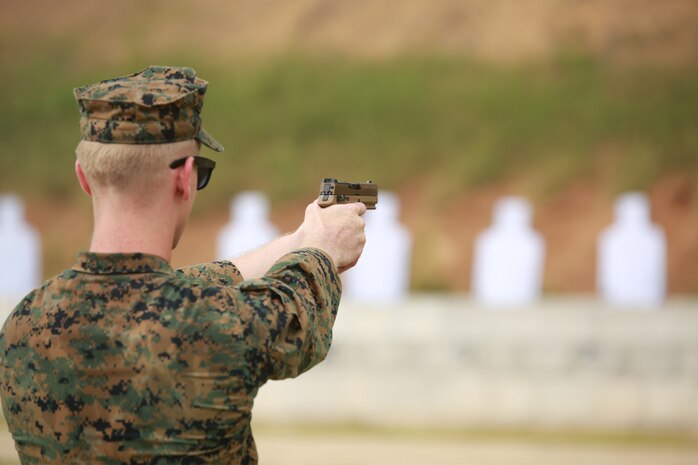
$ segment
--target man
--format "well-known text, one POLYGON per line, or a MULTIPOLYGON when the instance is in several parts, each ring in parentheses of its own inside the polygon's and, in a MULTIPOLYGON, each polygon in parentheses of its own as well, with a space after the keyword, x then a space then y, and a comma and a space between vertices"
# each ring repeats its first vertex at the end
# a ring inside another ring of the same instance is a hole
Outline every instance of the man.
POLYGON ((251 410, 258 388, 268 380, 294 377, 320 362, 327 354, 340 295, 339 273, 357 262, 365 242, 362 204, 337 205, 324 209, 312 202, 298 230, 240 258, 173 270, 168 263, 187 221, 197 190, 206 187, 216 163, 198 155, 201 143, 218 152, 224 150, 201 126, 200 113, 207 84, 189 68, 151 67, 139 73, 75 89, 81 113, 81 134, 75 169, 81 187, 93 200, 94 230, 89 252, 80 253, 76 264, 28 295, 9 316, 0 338, 0 390, 4 413, 23 464, 255 464, 257 456, 250 426, 251 410))

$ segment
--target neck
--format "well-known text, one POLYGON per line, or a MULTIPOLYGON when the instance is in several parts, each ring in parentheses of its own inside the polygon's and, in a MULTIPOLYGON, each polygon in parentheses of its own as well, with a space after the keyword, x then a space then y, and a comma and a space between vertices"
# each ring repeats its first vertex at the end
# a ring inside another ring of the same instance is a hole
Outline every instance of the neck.
POLYGON ((93 204, 95 222, 90 251, 98 253, 144 253, 159 256, 169 262, 171 258, 176 225, 175 216, 159 205, 145 206, 123 199, 112 199, 104 205, 96 200, 93 204))

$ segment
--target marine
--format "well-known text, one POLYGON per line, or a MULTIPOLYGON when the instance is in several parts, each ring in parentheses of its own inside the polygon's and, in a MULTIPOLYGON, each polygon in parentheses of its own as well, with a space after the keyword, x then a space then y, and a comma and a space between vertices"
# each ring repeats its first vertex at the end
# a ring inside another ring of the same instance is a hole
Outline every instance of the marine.
POLYGON ((316 201, 308 205, 299 229, 240 257, 174 269, 169 260, 183 233, 196 196, 210 181, 216 162, 200 155, 202 145, 220 153, 224 147, 202 128, 201 112, 208 83, 198 77, 192 68, 153 66, 139 72, 74 89, 80 113, 80 141, 76 149, 75 170, 80 186, 93 202, 94 230, 89 250, 79 252, 76 263, 26 296, 12 312, 0 332, 0 397, 4 414, 22 464, 257 464, 258 458, 250 425, 254 399, 260 387, 268 380, 296 377, 322 361, 330 348, 333 327, 341 295, 340 273, 357 263, 365 242, 363 213, 366 207, 359 202, 321 208, 316 201))

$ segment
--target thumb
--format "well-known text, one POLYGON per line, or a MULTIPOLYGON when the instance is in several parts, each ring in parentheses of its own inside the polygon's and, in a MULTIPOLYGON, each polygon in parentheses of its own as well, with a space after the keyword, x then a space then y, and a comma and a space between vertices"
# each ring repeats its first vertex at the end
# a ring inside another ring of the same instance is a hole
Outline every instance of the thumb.
POLYGON ((365 214, 367 210, 366 205, 360 202, 356 202, 358 203, 352 204, 355 205, 355 209, 356 213, 360 216, 364 215, 364 212, 365 214))

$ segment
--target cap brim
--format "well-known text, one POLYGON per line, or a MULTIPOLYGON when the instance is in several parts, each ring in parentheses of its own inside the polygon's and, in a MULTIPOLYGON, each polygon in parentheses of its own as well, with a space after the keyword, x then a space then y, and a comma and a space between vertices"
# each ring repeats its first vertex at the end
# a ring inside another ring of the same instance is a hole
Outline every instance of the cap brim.
POLYGON ((213 150, 217 152, 224 152, 224 147, 217 141, 202 127, 201 127, 198 133, 195 137, 196 139, 213 150))

